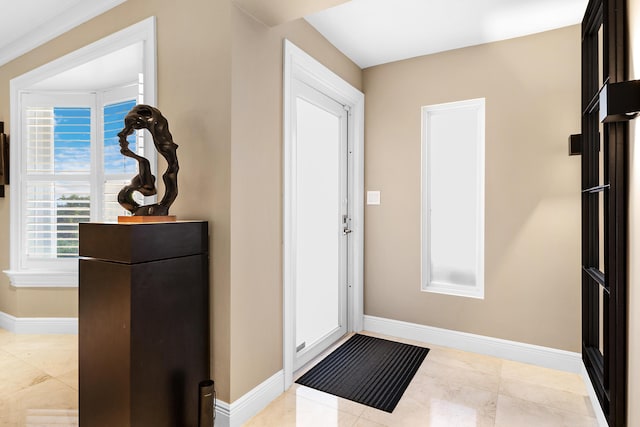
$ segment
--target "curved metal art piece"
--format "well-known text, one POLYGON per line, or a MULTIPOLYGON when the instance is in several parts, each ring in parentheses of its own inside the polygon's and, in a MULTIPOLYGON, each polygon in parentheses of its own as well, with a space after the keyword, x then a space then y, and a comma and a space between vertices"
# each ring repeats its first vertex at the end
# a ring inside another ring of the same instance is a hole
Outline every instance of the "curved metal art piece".
POLYGON ((175 200, 178 194, 177 181, 177 175, 179 168, 176 151, 178 147, 173 141, 166 119, 159 110, 148 105, 141 104, 134 106, 124 119, 125 126, 118 134, 120 146, 120 152, 125 156, 135 159, 138 163, 138 174, 132 178, 131 183, 123 188, 118 195, 118 203, 135 216, 167 216, 171 205, 175 200), (155 177, 151 172, 151 166, 147 159, 130 150, 127 136, 140 129, 147 129, 153 137, 153 141, 157 151, 167 160, 167 168, 163 175, 163 180, 165 187, 165 193, 160 202, 148 205, 140 205, 133 199, 133 193, 138 192, 145 196, 151 196, 156 194, 155 177))

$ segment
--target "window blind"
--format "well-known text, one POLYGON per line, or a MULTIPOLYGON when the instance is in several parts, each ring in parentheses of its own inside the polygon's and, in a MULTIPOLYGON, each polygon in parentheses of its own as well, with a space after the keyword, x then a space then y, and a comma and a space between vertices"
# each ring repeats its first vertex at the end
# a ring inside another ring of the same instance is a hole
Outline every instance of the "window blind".
POLYGON ((27 176, 31 175, 26 182, 25 212, 25 242, 27 258, 54 258, 75 257, 78 253, 78 223, 90 221, 90 187, 89 183, 91 134, 91 109, 87 107, 28 107, 26 111, 27 125, 26 139, 27 149, 27 176), (79 175, 78 179, 70 180, 64 176, 79 175))
MULTIPOLYGON (((28 262, 78 257, 79 244, 79 223, 94 221, 113 221, 127 212, 117 203, 117 194, 137 172, 137 162, 121 155, 118 135, 124 124, 124 117, 136 103, 135 97, 99 105, 95 96, 81 98, 74 95, 60 95, 56 97, 38 96, 26 97, 29 106, 24 107, 24 166, 25 171, 22 202, 23 210, 23 254, 28 262), (59 106, 55 99, 62 101, 59 106)), ((127 138, 131 149, 142 154, 143 144, 139 143, 135 132, 127 138)), ((137 197, 142 203, 142 195, 137 197)))

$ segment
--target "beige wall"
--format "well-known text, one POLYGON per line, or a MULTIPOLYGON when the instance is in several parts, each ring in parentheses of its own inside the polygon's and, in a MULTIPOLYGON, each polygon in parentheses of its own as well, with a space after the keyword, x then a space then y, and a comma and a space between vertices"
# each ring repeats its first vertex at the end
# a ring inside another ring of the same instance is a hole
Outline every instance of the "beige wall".
MULTIPOLYGON (((638 118, 630 122, 629 171, 630 198, 629 203, 629 283, 628 346, 628 416, 627 425, 632 426, 640 425, 640 406, 636 404, 640 399, 640 218, 640 128, 638 128, 638 118)), ((629 79, 640 79, 640 0, 628 0, 629 44, 629 79)))
MULTIPOLYGON (((180 145, 180 194, 172 211, 180 217, 210 220, 211 234, 212 325, 213 373, 219 398, 230 403, 282 368, 281 149, 282 37, 286 37, 367 94, 366 187, 382 190, 382 206, 366 208, 365 309, 367 314, 579 351, 579 159, 566 157, 567 135, 579 132, 579 35, 577 26, 534 36, 415 59, 361 71, 302 20, 269 28, 232 6, 230 1, 189 0, 189 5, 169 0, 132 0, 0 68, 0 120, 9 121, 8 80, 154 14, 158 24, 158 106, 169 119, 176 142, 180 145), (420 105, 486 96, 487 102, 486 300, 480 301, 419 292, 420 105)), ((14 289, 3 274, 0 278, 0 310, 16 316, 76 316, 78 292, 71 290, 14 289)), ((0 233, 9 236, 8 198, 0 201, 0 233)), ((8 269, 8 241, 0 240, 0 268, 8 269)))
POLYGON ((282 52, 283 38, 287 38, 338 74, 357 88, 361 88, 361 70, 331 45, 302 19, 278 26, 269 28, 236 8, 233 12, 232 98, 231 201, 231 234, 233 238, 231 248, 231 376, 233 380, 230 399, 235 400, 282 368, 282 138, 282 52))
MULTIPOLYGON (((179 2, 168 0, 131 0, 0 68, 0 120, 9 121, 9 80, 154 14, 157 18, 158 73, 158 106, 169 119, 172 132, 179 146, 180 172, 180 194, 172 210, 180 219, 201 219, 210 221, 211 249, 213 372, 219 397, 228 401, 230 384, 229 371, 229 320, 230 280, 229 276, 230 220, 230 158, 231 0, 218 1, 194 0, 179 2)), ((11 289, 7 278, 3 273, 0 277, 0 310, 15 316, 77 316, 77 290, 11 289)), ((0 254, 1 270, 9 267, 8 254, 9 198, 0 200, 0 254)))
POLYGON ((580 158, 567 156, 568 135, 580 132, 580 28, 574 26, 531 36, 421 57, 365 69, 363 83, 366 95, 365 130, 365 190, 381 190, 381 206, 365 206, 365 314, 578 352, 580 352, 580 158), (486 98, 485 281, 485 300, 421 292, 420 287, 421 131, 420 106, 480 97, 486 98))
MULTIPOLYGON (((171 210, 180 218, 209 220, 211 233, 212 329, 212 366, 218 398, 231 403, 282 368, 281 187, 281 146, 282 38, 288 37, 357 87, 361 88, 361 70, 301 19, 271 29, 244 14, 228 0, 220 1, 191 0, 189 5, 169 0, 130 0, 122 5, 0 68, 0 119, 9 122, 9 80, 152 15, 157 16, 158 76, 158 106, 169 119, 174 137, 179 146, 180 172, 180 195, 171 210)), ((77 289, 18 289, 11 287, 6 275, 0 275, 0 311, 19 317, 40 316, 64 317, 77 315, 77 289)), ((9 202, 7 198, 0 201, 0 228, 3 237, 9 235, 9 202)), ((0 242, 0 269, 9 268, 8 241, 4 237, 0 242)))
MULTIPOLYGON (((9 187, 5 187, 6 198, 0 198, 0 270, 4 270, 9 268, 9 246, 8 242, 10 229, 9 220, 10 216, 9 195, 9 187)), ((17 311, 17 294, 14 288, 10 287, 8 278, 2 273, 0 273, 0 312, 16 315, 17 311)), ((0 103, 5 104, 1 100, 8 100, 8 86, 2 76, 2 69, 0 66, 0 79, 3 83, 0 85, 0 103)), ((0 105, 0 121, 5 121, 5 132, 9 134, 9 123, 8 106, 0 105)))

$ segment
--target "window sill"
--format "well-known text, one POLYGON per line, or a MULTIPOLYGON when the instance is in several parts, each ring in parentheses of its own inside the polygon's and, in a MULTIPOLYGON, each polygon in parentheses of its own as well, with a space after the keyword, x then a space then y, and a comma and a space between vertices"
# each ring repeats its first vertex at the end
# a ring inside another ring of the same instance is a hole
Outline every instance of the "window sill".
POLYGON ((472 298, 484 300, 484 291, 483 287, 477 286, 466 286, 436 282, 430 282, 432 283, 423 285, 421 290, 424 292, 428 292, 456 296, 472 298))
POLYGON ((6 270, 2 271, 9 277, 12 286, 19 288, 41 288, 54 287, 58 288, 63 287, 78 287, 78 273, 75 271, 61 271, 45 270, 27 271, 6 270))

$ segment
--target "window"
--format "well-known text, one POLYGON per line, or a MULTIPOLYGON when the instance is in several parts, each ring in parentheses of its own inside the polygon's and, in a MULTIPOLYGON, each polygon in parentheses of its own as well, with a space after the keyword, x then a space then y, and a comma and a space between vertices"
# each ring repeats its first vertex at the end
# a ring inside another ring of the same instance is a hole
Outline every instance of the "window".
MULTIPOLYGON (((16 149, 11 150, 10 223, 10 269, 5 271, 14 287, 77 287, 78 221, 111 221, 122 211, 116 200, 118 192, 136 173, 136 164, 120 155, 117 134, 123 125, 121 118, 135 102, 156 105, 156 64, 155 17, 150 17, 95 42, 12 79, 10 85, 11 124, 10 133, 16 149)), ((149 133, 141 133, 130 138, 130 147, 148 159, 155 175, 157 155, 149 133)), ((139 202, 146 204, 156 202, 153 197, 139 202)))
POLYGON ((25 134, 26 173, 23 177, 26 188, 26 196, 24 202, 24 221, 23 234, 26 259, 46 259, 75 257, 78 253, 78 222, 90 220, 90 189, 88 177, 90 172, 91 107, 51 107, 45 106, 27 99, 27 106, 24 110, 25 134))
MULTIPOLYGON (((116 221, 118 215, 128 214, 117 202, 117 194, 137 172, 136 161, 120 154, 118 133, 124 126, 124 117, 138 101, 138 82, 117 89, 90 93, 25 92, 21 94, 22 134, 20 176, 21 193, 20 208, 22 213, 19 225, 19 271, 9 273, 13 283, 21 284, 24 278, 21 272, 41 273, 62 272, 76 274, 79 243, 79 222, 116 221)), ((135 133, 128 137, 130 149, 145 156, 143 138, 135 133)), ((70 280, 69 274, 63 276, 70 280)))
POLYGON ((479 298, 484 298, 484 98, 422 107, 422 290, 432 292, 479 298))

